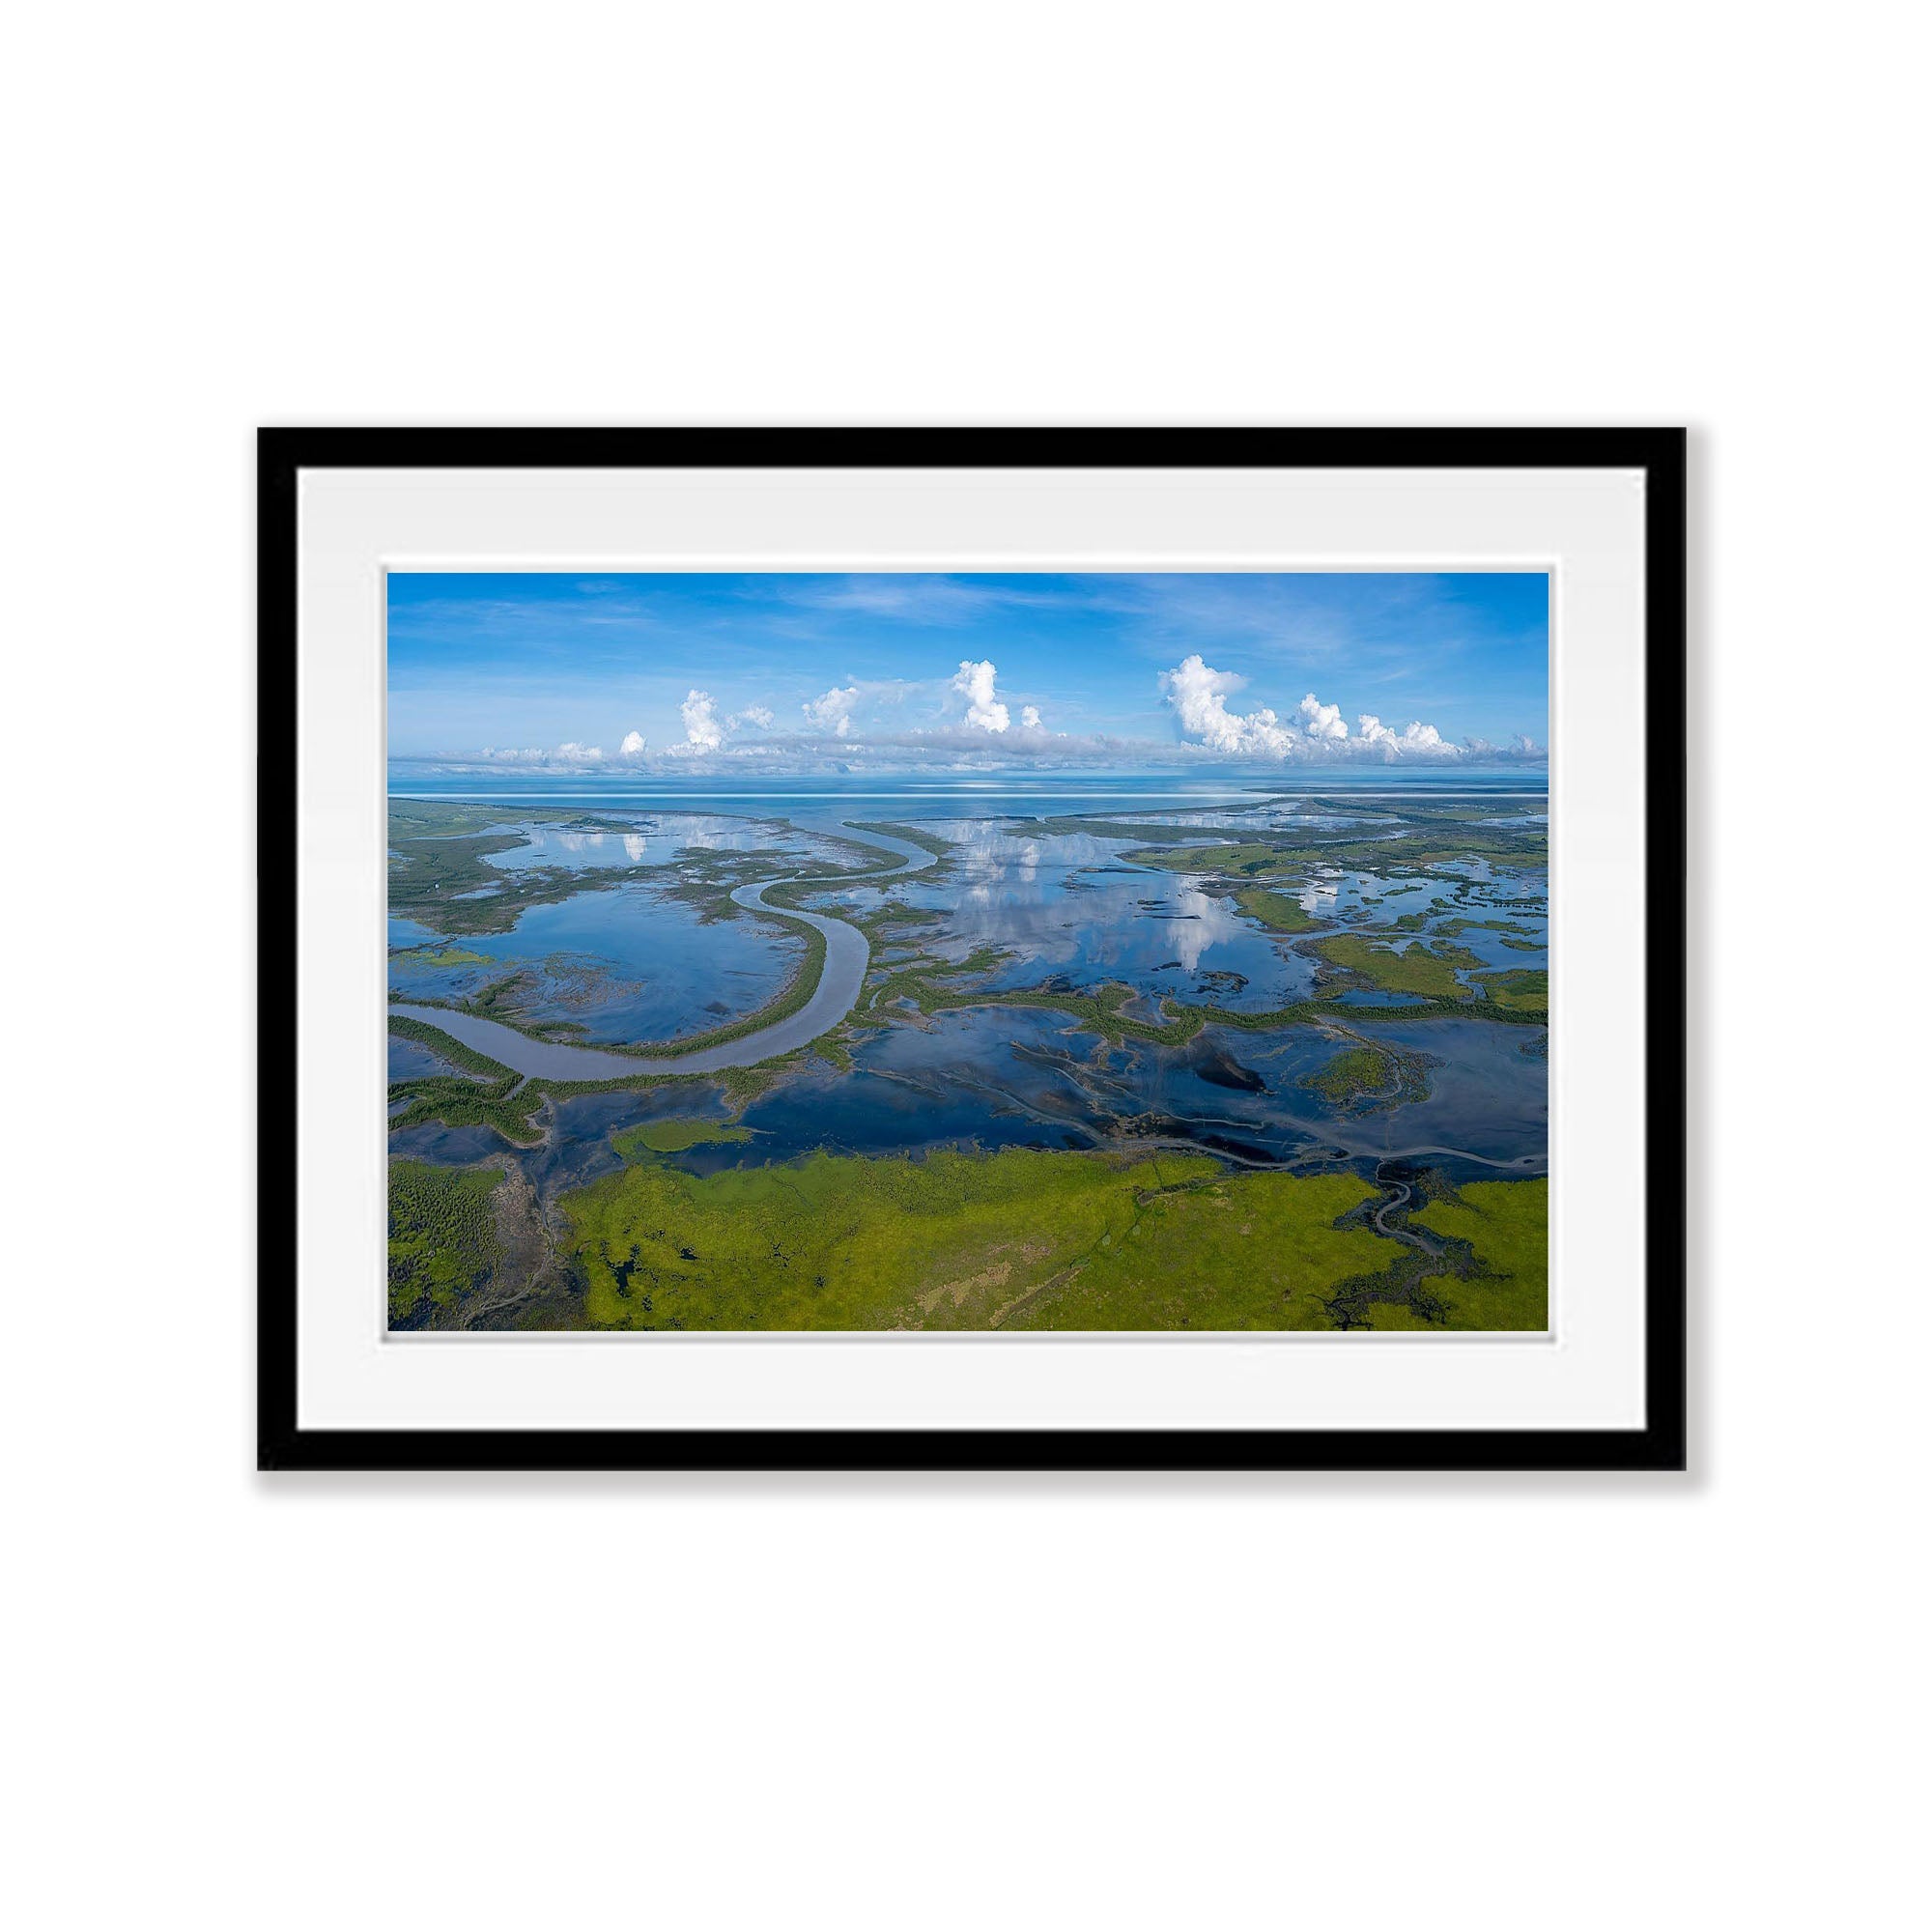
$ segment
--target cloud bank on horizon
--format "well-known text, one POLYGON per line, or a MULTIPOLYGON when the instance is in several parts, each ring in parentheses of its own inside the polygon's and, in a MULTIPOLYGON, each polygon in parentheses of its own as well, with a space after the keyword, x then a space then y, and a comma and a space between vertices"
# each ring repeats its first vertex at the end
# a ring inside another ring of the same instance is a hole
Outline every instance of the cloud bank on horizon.
POLYGON ((1537 573, 1090 576, 642 576, 588 580, 554 575, 462 577, 395 573, 389 578, 390 755, 454 769, 516 766, 538 772, 912 769, 1350 762, 1445 764, 1541 759, 1548 718, 1548 579, 1537 573))

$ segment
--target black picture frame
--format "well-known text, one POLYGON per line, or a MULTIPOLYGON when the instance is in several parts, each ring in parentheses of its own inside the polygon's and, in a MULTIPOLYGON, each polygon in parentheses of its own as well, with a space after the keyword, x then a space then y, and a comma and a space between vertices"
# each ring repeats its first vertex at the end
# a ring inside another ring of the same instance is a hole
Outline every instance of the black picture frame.
MULTIPOLYGON (((1646 764, 1645 1425, 1630 1430, 931 1431, 908 1430, 317 1430, 298 1424, 297 1283, 287 1263, 295 1215, 295 1007, 259 1002, 257 1377, 258 1467, 263 1470, 1684 1470, 1687 1457, 1686 1080, 1686 432, 1678 428, 942 429, 278 428, 257 433, 259 744, 280 742, 297 712, 298 474, 311 469, 869 467, 1609 469, 1644 471, 1646 764)), ((278 856, 259 868, 258 984, 296 954, 297 880, 287 854, 298 809, 292 761, 258 759, 258 852, 278 856)))

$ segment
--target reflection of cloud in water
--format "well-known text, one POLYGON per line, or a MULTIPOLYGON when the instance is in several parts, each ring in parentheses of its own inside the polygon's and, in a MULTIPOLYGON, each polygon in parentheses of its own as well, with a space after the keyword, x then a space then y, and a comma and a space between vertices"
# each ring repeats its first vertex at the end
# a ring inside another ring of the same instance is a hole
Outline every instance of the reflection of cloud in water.
POLYGON ((1238 936, 1246 930, 1228 901, 1211 897, 1198 889, 1187 886, 1178 895, 1179 910, 1190 917, 1172 923, 1176 952, 1185 972, 1193 973, 1208 951, 1217 943, 1238 936))
POLYGON ((1009 865, 1036 868, 1043 867, 1072 868, 1109 864, 1138 841, 1130 838, 1103 838, 1082 834, 1040 834, 1005 828, 999 821, 980 819, 921 820, 927 829, 955 845, 953 859, 971 875, 1009 865))
POLYGON ((507 821, 495 830, 518 834, 527 842, 514 850, 487 855, 491 864, 507 870, 551 865, 583 867, 669 864, 693 848, 734 853, 784 853, 825 863, 830 870, 853 863, 850 852, 779 822, 702 813, 668 813, 638 819, 636 831, 589 831, 541 823, 507 821))

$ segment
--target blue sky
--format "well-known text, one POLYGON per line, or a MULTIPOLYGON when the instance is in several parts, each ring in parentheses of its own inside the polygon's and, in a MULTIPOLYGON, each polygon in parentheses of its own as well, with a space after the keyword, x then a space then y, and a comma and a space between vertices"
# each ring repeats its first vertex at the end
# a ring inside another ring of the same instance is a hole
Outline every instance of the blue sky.
POLYGON ((1540 755, 1548 725, 1548 581, 1542 574, 784 575, 392 575, 388 578, 389 726, 392 757, 553 769, 904 769, 1077 763, 1469 762, 1540 755))

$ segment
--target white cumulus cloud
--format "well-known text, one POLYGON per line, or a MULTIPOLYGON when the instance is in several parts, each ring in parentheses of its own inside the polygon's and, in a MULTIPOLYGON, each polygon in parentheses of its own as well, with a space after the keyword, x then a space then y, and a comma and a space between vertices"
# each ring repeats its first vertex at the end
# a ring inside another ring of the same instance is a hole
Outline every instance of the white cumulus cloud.
POLYGON ((1363 714, 1358 717, 1359 743, 1366 750, 1387 761, 1402 756, 1455 756, 1461 754, 1461 748, 1443 739, 1435 726, 1413 721, 1399 734, 1373 714, 1363 714))
POLYGON ((1161 675, 1160 684, 1184 736, 1206 750, 1229 755, 1263 758, 1321 760, 1363 756, 1391 760, 1401 757, 1455 757, 1461 749, 1443 738, 1435 726, 1414 721, 1399 732, 1372 714, 1358 715, 1356 736, 1351 736, 1339 705, 1324 703, 1311 692, 1299 701, 1294 719, 1284 720, 1266 706, 1243 713, 1229 708, 1228 697, 1242 689, 1245 681, 1236 674, 1215 670, 1196 653, 1161 675))
POLYGON ((1029 704, 1022 707, 1021 725, 1025 730, 1037 730, 1042 728, 1042 720, 1040 712, 1037 706, 1029 704))
POLYGON ((693 688, 680 707, 689 746, 698 752, 715 752, 723 744, 724 732, 716 719, 714 701, 708 693, 693 688))
POLYGON ((601 747, 593 746, 585 747, 574 742, 567 742, 558 746, 554 755, 558 761, 568 763, 597 763, 604 759, 605 753, 601 747))
POLYGON ((951 682, 952 690, 967 701, 965 724, 991 732, 1004 732, 1009 728, 1010 718, 1008 706, 997 697, 995 690, 996 668, 991 661, 961 661, 957 672, 951 682))
POLYGON ((1161 676, 1161 685, 1184 733, 1210 750, 1226 753, 1287 757, 1299 737, 1293 725, 1282 724, 1272 710, 1264 707, 1246 715, 1228 710, 1226 697, 1241 689, 1245 681, 1236 674, 1213 670, 1197 652, 1161 676))
POLYGON ((807 701, 802 708, 809 724, 820 731, 829 731, 839 737, 848 736, 851 724, 851 713, 861 697, 857 685, 841 689, 836 688, 829 690, 818 698, 807 701))
POLYGON ((742 724, 749 724, 760 730, 771 730, 776 723, 774 714, 766 707, 759 705, 747 706, 742 712, 730 715, 726 721, 726 730, 735 730, 742 724))
POLYGON ((620 745, 620 754, 626 757, 634 757, 641 755, 646 748, 646 742, 641 733, 634 729, 627 733, 620 745))
POLYGON ((1322 705, 1311 692, 1301 700, 1298 709, 1304 722, 1303 728, 1310 738, 1319 741, 1342 741, 1348 738, 1348 729, 1338 705, 1322 705))

